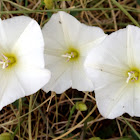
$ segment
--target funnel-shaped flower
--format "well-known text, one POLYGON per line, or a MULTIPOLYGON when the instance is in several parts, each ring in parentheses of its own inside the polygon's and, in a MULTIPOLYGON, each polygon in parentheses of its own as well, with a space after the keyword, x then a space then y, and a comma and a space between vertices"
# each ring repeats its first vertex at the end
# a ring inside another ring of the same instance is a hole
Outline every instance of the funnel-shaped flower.
POLYGON ((0 110, 5 106, 15 101, 15 100, 20 98, 34 93, 47 83, 50 78, 50 73, 49 71, 44 69, 44 53, 43 55, 44 47, 44 43, 43 38, 40 27, 39 26, 36 21, 28 17, 23 16, 19 16, 10 19, 4 20, 2 21, 0 18, 0 110))
POLYGON ((87 70, 88 75, 90 76, 95 86, 95 92, 97 104, 98 107, 100 112, 104 117, 112 119, 117 117, 123 114, 123 113, 127 113, 131 115, 132 116, 140 116, 140 28, 133 26, 129 25, 126 29, 122 29, 113 33, 106 38, 100 45, 97 49, 93 49, 88 56, 85 62, 85 67, 87 70))
POLYGON ((42 30, 45 42, 45 58, 46 68, 50 69, 52 73, 52 76, 50 81, 44 88, 44 89, 47 93, 49 90, 54 91, 58 93, 61 93, 71 87, 75 89, 77 89, 81 91, 92 91, 93 89, 93 85, 91 81, 87 76, 85 72, 83 63, 84 63, 85 58, 92 47, 94 47, 104 39, 106 35, 104 33, 101 28, 95 27, 91 27, 80 23, 80 22, 70 15, 64 12, 57 12, 59 13, 53 15, 49 21, 43 28, 42 30))

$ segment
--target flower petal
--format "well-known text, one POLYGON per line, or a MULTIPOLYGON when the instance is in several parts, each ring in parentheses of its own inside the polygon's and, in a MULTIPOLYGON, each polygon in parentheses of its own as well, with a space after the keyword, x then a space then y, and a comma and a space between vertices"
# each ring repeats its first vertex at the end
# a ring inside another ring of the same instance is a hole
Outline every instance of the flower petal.
MULTIPOLYGON (((91 72, 92 70, 93 69, 97 69, 105 72, 110 73, 124 77, 127 70, 129 70, 129 67, 127 61, 127 51, 126 42, 127 44, 126 37, 126 29, 122 29, 122 30, 117 31, 106 37, 104 41, 96 48, 93 48, 90 52, 87 58, 86 59, 85 64, 85 68, 91 68, 91 72), (112 44, 113 41, 113 46, 112 44)), ((90 74, 89 75, 90 77, 90 74)))
POLYGON ((133 97, 134 91, 133 86, 128 86, 125 81, 121 80, 117 80, 119 81, 112 81, 110 84, 106 85, 103 87, 96 90, 95 89, 97 105, 100 112, 105 118, 113 119, 117 117, 122 115, 124 113, 128 113, 132 116, 134 116, 134 110, 133 112, 134 105, 133 101, 134 103, 133 97))
POLYGON ((5 106, 9 104, 14 102, 16 100, 25 96, 31 95, 37 91, 47 83, 50 78, 50 73, 48 70, 44 70, 31 67, 31 68, 24 67, 24 69, 16 69, 9 72, 10 71, 3 72, 3 74, 1 76, 0 82, 2 86, 1 85, 0 94, 0 110, 5 106))
POLYGON ((140 54, 139 56, 140 49, 140 45, 139 47, 140 41, 140 28, 132 25, 128 25, 127 28, 127 51, 128 63, 130 67, 136 67, 140 69, 140 64, 139 66, 140 59, 140 54))
POLYGON ((39 26, 35 20, 30 20, 30 23, 26 27, 14 45, 12 49, 12 52, 16 54, 18 58, 17 58, 20 64, 25 63, 29 65, 31 65, 39 67, 44 68, 44 53, 43 55, 44 47, 44 42, 40 27, 39 26), (22 61, 23 59, 23 63, 22 61))
POLYGON ((140 91, 139 93, 140 89, 140 84, 138 83, 136 83, 135 86, 133 97, 134 111, 134 116, 140 117, 140 107, 139 109, 140 103, 140 93, 139 95, 140 91))
POLYGON ((81 57, 81 60, 77 62, 74 63, 72 67, 72 73, 71 71, 72 75, 72 88, 75 89, 79 90, 80 91, 93 91, 94 88, 93 85, 92 81, 89 79, 85 71, 83 64, 84 58, 83 61, 81 57))
MULTIPOLYGON (((78 47, 82 49, 85 49, 89 48, 88 50, 94 47, 95 47, 103 41, 107 36, 101 28, 92 26, 88 26, 84 24, 81 24, 80 27, 78 34, 74 39, 77 44, 78 47)), ((85 52, 85 50, 82 51, 85 52)))
POLYGON ((33 19, 30 18, 25 16, 19 16, 15 17, 1 21, 0 26, 2 34, 0 33, 3 38, 4 38, 2 42, 1 42, 3 47, 6 48, 11 49, 12 47, 10 46, 14 46, 14 45, 20 36, 24 31, 25 29, 28 25, 33 19))
MULTIPOLYGON (((0 30, 1 28, 0 33, 0 46, 1 46, 0 50, 3 50, 5 45, 6 47, 7 45, 7 39, 6 34, 4 30, 3 23, 3 22, 0 18, 0 30)), ((2 53, 3 53, 3 52, 2 51, 2 53)))
POLYGON ((65 60, 61 60, 62 58, 61 59, 54 56, 51 56, 47 55, 47 57, 46 55, 47 59, 45 59, 49 64, 48 63, 47 67, 51 72, 52 74, 51 79, 48 84, 43 87, 43 90, 46 92, 51 91, 55 91, 57 93, 61 93, 65 91, 66 90, 71 87, 71 68, 65 60))
POLYGON ((101 71, 94 69, 96 70, 89 70, 88 68, 88 72, 90 72, 90 75, 94 82, 96 99, 98 108, 101 114, 106 118, 113 119, 123 114, 124 113, 128 113, 132 116, 134 116, 134 109, 133 111, 134 105, 134 99, 133 97, 135 93, 133 89, 133 86, 127 84, 126 82, 126 78, 124 77, 120 77, 120 76, 109 73, 108 73, 101 71))
POLYGON ((50 71, 49 71, 46 69, 39 68, 31 66, 29 66, 25 64, 25 65, 22 66, 18 68, 16 68, 15 73, 17 75, 18 79, 22 86, 25 92, 26 97, 27 96, 34 93, 40 89, 50 80, 50 75, 51 77, 50 71))
POLYGON ((5 71, 7 72, 3 72, 2 76, 1 74, 0 84, 1 82, 0 95, 0 110, 5 106, 11 103, 20 98, 25 96, 25 92, 20 83, 21 82, 17 80, 19 79, 15 76, 14 71, 9 72, 5 71))
POLYGON ((53 15, 46 25, 43 27, 42 31, 45 39, 45 43, 47 47, 46 49, 49 49, 50 47, 54 49, 55 48, 63 49, 66 48, 70 46, 77 47, 86 47, 90 45, 96 44, 96 45, 103 40, 106 36, 103 31, 103 30, 98 27, 92 27, 82 24, 75 18, 69 14, 68 14, 64 12, 58 12, 58 13, 53 15), (55 33, 52 33, 53 32, 55 33))
POLYGON ((2 37, 2 49, 6 50, 8 54, 14 54, 16 60, 16 64, 15 65, 8 68, 2 69, 0 69, 0 73, 2 73, 2 75, 0 81, 1 85, 0 94, 0 109, 4 106, 11 103, 17 99, 34 93, 44 86, 49 80, 50 78, 50 71, 44 69, 44 43, 42 33, 40 28, 36 21, 28 17, 23 16, 19 16, 19 17, 12 18, 4 21, 0 22, 0 27, 2 27, 2 31, 0 29, 0 36, 2 32, 4 35, 3 39, 2 37))
POLYGON ((59 13, 53 15, 46 25, 45 24, 42 30, 45 42, 45 52, 46 56, 45 58, 46 62, 46 67, 51 70, 52 74, 52 84, 45 86, 49 88, 45 88, 43 89, 47 92, 49 89, 57 92, 63 91, 70 87, 78 89, 78 90, 91 91, 93 90, 93 85, 91 81, 87 76, 84 69, 83 63, 91 47, 97 46, 106 36, 103 31, 103 30, 97 27, 90 27, 80 23, 77 19, 72 16, 71 15, 64 12, 57 12, 59 13), (63 58, 62 55, 65 55, 66 51, 70 50, 68 49, 71 48, 75 49, 78 53, 79 60, 78 60, 71 62, 66 62, 66 58, 63 58), (56 91, 56 87, 60 87, 61 88, 64 84, 64 88, 61 89, 56 91), (66 76, 66 80, 64 76, 64 74, 66 76), (69 76, 66 75, 69 73, 69 76), (57 79, 62 79, 60 80, 57 79))
POLYGON ((111 35, 107 36, 105 40, 96 48, 91 50, 85 62, 85 68, 93 83, 95 87, 95 93, 97 104, 98 107, 100 112, 104 117, 112 119, 121 115, 126 112, 133 116, 134 114, 134 109, 133 111, 134 105, 133 95, 134 93, 134 89, 132 85, 128 83, 126 83, 127 77, 127 73, 130 68, 129 67, 127 56, 127 31, 128 30, 124 29, 111 34, 111 35))
POLYGON ((64 19, 65 13, 67 17, 69 15, 64 12, 58 12, 57 14, 53 14, 51 18, 44 26, 42 29, 43 34, 46 46, 46 49, 57 49, 61 50, 66 49, 69 44, 68 45, 69 40, 68 37, 69 39, 68 35, 69 37, 65 23, 65 20, 67 19, 64 19))

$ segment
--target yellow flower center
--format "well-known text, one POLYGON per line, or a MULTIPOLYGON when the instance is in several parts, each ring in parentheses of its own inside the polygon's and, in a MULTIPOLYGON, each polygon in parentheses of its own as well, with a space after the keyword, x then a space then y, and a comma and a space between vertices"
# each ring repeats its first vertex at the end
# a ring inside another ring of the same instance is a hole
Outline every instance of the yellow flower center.
POLYGON ((11 54, 9 55, 10 54, 4 55, 6 54, 1 54, 0 57, 0 64, 3 70, 4 69, 8 68, 12 66, 16 63, 16 57, 15 56, 11 54))
POLYGON ((79 57, 79 53, 76 49, 70 48, 69 49, 66 53, 65 53, 62 55, 61 56, 65 58, 67 58, 67 62, 75 60, 73 61, 76 61, 79 57))
POLYGON ((135 70, 130 71, 128 73, 128 77, 126 81, 128 84, 129 81, 134 82, 136 82, 139 78, 139 72, 135 70))

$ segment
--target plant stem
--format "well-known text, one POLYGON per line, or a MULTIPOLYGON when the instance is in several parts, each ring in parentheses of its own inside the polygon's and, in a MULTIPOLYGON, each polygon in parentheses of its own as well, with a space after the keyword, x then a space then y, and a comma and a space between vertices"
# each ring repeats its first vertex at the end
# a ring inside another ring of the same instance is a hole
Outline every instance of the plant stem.
POLYGON ((140 27, 139 23, 132 17, 124 7, 115 0, 112 0, 113 3, 126 15, 136 26, 140 27))
POLYGON ((67 125, 64 131, 64 134, 66 132, 70 124, 71 118, 72 118, 72 114, 75 112, 76 106, 75 104, 71 109, 70 112, 67 125))
POLYGON ((96 104, 94 107, 86 117, 76 125, 68 131, 62 135, 57 137, 54 139, 52 140, 56 140, 61 139, 73 131, 87 119, 95 110, 96 110, 97 106, 96 104))
POLYGON ((68 12, 66 11, 93 11, 108 10, 119 10, 119 8, 76 8, 78 9, 74 8, 70 8, 72 9, 69 8, 67 9, 59 9, 45 10, 27 10, 13 11, 0 11, 0 14, 18 14, 19 13, 23 14, 24 13, 25 14, 26 13, 30 14, 28 13, 39 13, 44 14, 42 13, 53 12, 64 11, 68 12))
POLYGON ((126 123, 128 125, 138 138, 139 139, 140 139, 140 135, 133 127, 123 116, 122 117, 126 123))
MULTIPOLYGON (((31 113, 29 113, 28 118, 28 124, 29 136, 29 140, 32 140, 32 134, 31 121, 31 113)), ((32 111, 32 107, 33 95, 30 96, 29 107, 29 112, 31 112, 32 111)))

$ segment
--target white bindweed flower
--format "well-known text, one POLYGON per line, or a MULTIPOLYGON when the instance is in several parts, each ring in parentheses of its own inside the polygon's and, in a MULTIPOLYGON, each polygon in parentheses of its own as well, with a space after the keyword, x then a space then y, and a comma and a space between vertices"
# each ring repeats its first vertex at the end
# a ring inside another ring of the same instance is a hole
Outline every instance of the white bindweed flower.
POLYGON ((125 29, 122 29, 113 33, 107 37, 106 38, 98 47, 98 48, 92 50, 89 54, 85 62, 85 67, 89 76, 90 76, 95 86, 95 93, 97 104, 98 107, 100 112, 105 118, 108 118, 112 119, 117 117, 123 114, 123 113, 127 113, 131 115, 132 116, 140 116, 140 28, 130 25, 125 29))
POLYGON ((47 83, 50 78, 50 73, 48 70, 44 69, 44 42, 40 27, 39 26, 36 21, 28 17, 23 16, 19 16, 10 19, 4 20, 2 21, 0 18, 0 110, 5 106, 15 101, 15 100, 20 98, 34 93, 47 83))
POLYGON ((45 60, 46 68, 50 69, 52 73, 52 75, 51 79, 47 85, 43 88, 46 92, 51 91, 49 90, 54 91, 57 93, 61 93, 71 87, 80 91, 92 91, 93 89, 93 85, 91 81, 87 76, 85 72, 83 63, 87 54, 91 48, 92 47, 94 47, 102 41, 106 36, 103 31, 103 30, 97 27, 91 27, 80 23, 77 19, 70 15, 64 12, 57 12, 59 13, 53 15, 49 21, 43 28, 42 30, 45 42, 45 60))

